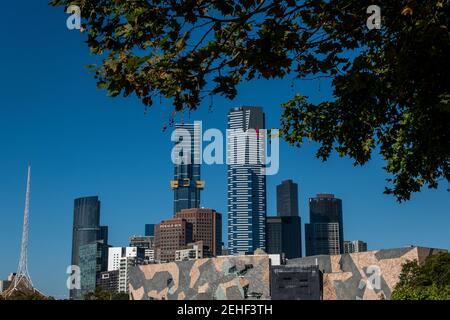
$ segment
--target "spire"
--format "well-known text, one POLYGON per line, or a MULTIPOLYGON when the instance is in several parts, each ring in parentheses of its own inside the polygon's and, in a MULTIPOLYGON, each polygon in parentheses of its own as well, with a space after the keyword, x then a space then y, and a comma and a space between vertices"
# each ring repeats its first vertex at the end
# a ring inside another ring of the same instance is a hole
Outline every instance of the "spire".
POLYGON ((21 247, 21 251, 19 264, 17 272, 11 285, 8 289, 4 294, 5 297, 9 297, 17 293, 36 293, 43 296, 40 292, 34 289, 31 279, 28 272, 28 242, 29 220, 30 198, 31 176, 31 165, 32 164, 28 163, 28 169, 25 202, 24 217, 22 237, 21 247))

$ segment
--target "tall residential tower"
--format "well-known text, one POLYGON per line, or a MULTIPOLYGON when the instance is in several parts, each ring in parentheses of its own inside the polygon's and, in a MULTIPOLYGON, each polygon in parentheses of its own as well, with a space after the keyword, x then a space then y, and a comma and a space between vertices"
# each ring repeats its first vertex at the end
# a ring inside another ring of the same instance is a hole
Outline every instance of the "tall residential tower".
POLYGON ((266 139, 264 131, 259 130, 265 128, 265 116, 261 107, 239 107, 231 109, 228 115, 227 149, 228 179, 228 242, 230 254, 234 255, 252 253, 259 248, 265 250, 266 190, 266 177, 264 171, 265 165, 266 149, 265 145, 266 139))
POLYGON ((204 182, 200 178, 201 146, 201 125, 198 121, 193 124, 176 124, 174 134, 171 136, 176 139, 174 150, 176 151, 173 160, 175 161, 174 166, 174 177, 171 183, 171 187, 174 191, 174 213, 180 212, 183 209, 200 208, 200 192, 204 187, 204 182))

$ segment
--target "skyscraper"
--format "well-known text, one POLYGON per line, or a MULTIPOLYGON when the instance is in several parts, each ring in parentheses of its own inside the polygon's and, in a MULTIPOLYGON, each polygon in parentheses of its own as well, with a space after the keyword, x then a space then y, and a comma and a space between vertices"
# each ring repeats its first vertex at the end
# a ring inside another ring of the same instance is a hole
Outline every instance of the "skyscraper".
POLYGON ((175 124, 175 136, 176 138, 174 150, 178 150, 175 155, 174 178, 171 182, 171 187, 174 191, 174 213, 181 211, 183 209, 196 208, 200 208, 200 192, 204 187, 204 181, 200 180, 201 134, 201 124, 197 122, 193 124, 175 124))
POLYGON ((228 169, 227 173, 228 191, 228 241, 230 254, 235 255, 239 254, 252 253, 259 248, 265 250, 266 243, 265 234, 266 206, 266 177, 264 173, 266 152, 265 144, 266 140, 265 133, 259 129, 265 129, 265 117, 261 107, 239 107, 231 109, 228 115, 227 150, 227 159, 228 169))
POLYGON ((306 242, 306 256, 325 254, 326 255, 332 255, 344 253, 343 232, 343 226, 342 203, 341 199, 335 198, 334 194, 319 194, 314 198, 309 198, 310 214, 310 224, 305 224, 306 242))
POLYGON ((286 258, 296 258, 301 257, 302 253, 301 232, 301 219, 298 210, 298 185, 291 180, 286 180, 277 186, 277 217, 267 217, 266 230, 266 235, 267 253, 274 254, 284 254, 286 258))
POLYGON ((154 236, 154 230, 155 224, 145 224, 145 236, 154 236))
MULTIPOLYGON (((80 247, 90 244, 94 244, 100 241, 107 246, 107 236, 108 230, 106 226, 100 226, 100 202, 97 196, 87 197, 75 199, 74 204, 73 236, 72 245, 72 253, 71 264, 75 266, 80 266, 80 247)), ((79 297, 75 288, 70 291, 70 297, 73 298, 79 297)), ((93 251, 94 249, 85 248, 86 254, 89 251, 93 251)))
POLYGON ((298 203, 298 185, 291 180, 285 180, 279 185, 277 185, 277 212, 278 216, 299 216, 298 203))

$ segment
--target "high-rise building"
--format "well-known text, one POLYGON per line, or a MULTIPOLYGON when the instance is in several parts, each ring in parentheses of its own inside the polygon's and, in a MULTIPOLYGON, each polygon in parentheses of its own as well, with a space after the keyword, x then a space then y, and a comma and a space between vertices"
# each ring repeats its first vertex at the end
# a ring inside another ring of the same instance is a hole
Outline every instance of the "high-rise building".
POLYGON ((266 229, 267 245, 266 252, 269 254, 283 254, 285 258, 291 259, 301 257, 302 253, 301 246, 301 220, 299 216, 295 217, 281 216, 272 217, 268 216, 266 222, 266 229))
MULTIPOLYGON (((94 244, 100 241, 105 245, 107 245, 108 239, 108 228, 105 226, 100 226, 100 202, 97 196, 86 197, 75 199, 74 204, 73 236, 72 243, 72 253, 71 264, 75 266, 80 266, 80 247, 89 244, 94 244)), ((76 294, 80 299, 80 295, 76 293, 77 289, 72 289, 70 292, 70 298, 75 299, 76 294)))
POLYGON ((145 224, 145 236, 154 236, 154 230, 155 224, 145 224))
POLYGON ((266 155, 266 136, 264 131, 265 127, 265 117, 261 107, 239 107, 231 109, 228 115, 227 148, 227 160, 228 168, 227 172, 228 198, 228 242, 230 254, 235 255, 252 253, 257 249, 265 250, 266 243, 265 234, 266 204, 266 177, 264 172, 266 155))
POLYGON ((266 251, 270 254, 284 254, 285 258, 289 258, 289 259, 301 257, 302 253, 301 232, 301 220, 298 209, 298 185, 291 180, 286 180, 277 186, 277 217, 267 217, 266 230, 266 251))
POLYGON ((355 240, 353 241, 344 241, 344 253, 353 253, 366 252, 367 250, 367 243, 363 241, 359 240, 355 240))
POLYGON ((145 260, 145 249, 136 247, 109 247, 108 262, 108 271, 118 271, 118 292, 128 292, 129 276, 129 271, 130 267, 138 265, 144 264, 145 260))
POLYGON ((334 194, 319 194, 314 198, 309 198, 310 216, 310 223, 305 225, 306 251, 306 256, 317 255, 335 255, 344 253, 343 232, 343 224, 342 203, 341 199, 335 198, 334 194))
POLYGON ((133 236, 131 237, 130 238, 130 247, 135 247, 144 249, 145 253, 145 260, 150 263, 154 262, 155 237, 153 236, 133 236))
POLYGON ((176 124, 175 127, 176 138, 178 139, 175 143, 174 150, 176 150, 174 157, 175 162, 174 171, 174 178, 171 182, 171 187, 174 192, 174 213, 178 212, 184 209, 195 208, 200 208, 200 192, 204 187, 205 183, 201 179, 200 175, 201 145, 201 125, 199 121, 192 124, 176 124))
POLYGON ((192 224, 187 221, 186 219, 174 218, 173 219, 165 220, 155 226, 155 250, 156 248, 155 261, 162 263, 175 261, 175 252, 178 250, 185 249, 187 245, 192 242, 192 224))
POLYGON ((86 294, 95 291, 97 282, 101 273, 107 269, 108 253, 108 245, 103 242, 102 240, 96 242, 80 246, 79 251, 80 284, 81 286, 80 290, 76 290, 75 289, 73 299, 83 299, 86 294))
POLYGON ((298 185, 291 180, 284 180, 281 184, 277 186, 277 216, 299 216, 298 201, 298 185))
POLYGON ((214 210, 213 209, 199 208, 192 209, 185 209, 175 214, 175 218, 181 218, 192 224, 192 242, 202 241, 206 249, 209 253, 205 252, 204 256, 217 256, 221 255, 222 233, 222 215, 214 210))

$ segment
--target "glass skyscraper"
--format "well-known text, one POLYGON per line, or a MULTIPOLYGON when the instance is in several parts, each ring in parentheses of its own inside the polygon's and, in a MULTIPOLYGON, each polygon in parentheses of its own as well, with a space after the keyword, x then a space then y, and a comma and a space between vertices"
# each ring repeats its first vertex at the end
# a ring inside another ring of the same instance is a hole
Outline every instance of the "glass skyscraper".
POLYGON ((266 230, 266 239, 267 253, 272 254, 283 254, 289 259, 301 257, 302 253, 301 230, 301 219, 299 215, 298 204, 298 185, 291 180, 286 180, 277 186, 277 217, 267 217, 266 230))
POLYGON ((307 256, 324 254, 325 255, 335 255, 344 253, 343 228, 342 200, 337 198, 332 194, 319 194, 314 198, 309 198, 310 216, 310 223, 305 225, 306 251, 307 256))
MULTIPOLYGON (((107 226, 100 226, 100 202, 97 196, 86 197, 75 199, 74 204, 73 236, 72 243, 72 253, 71 264, 75 266, 80 266, 80 248, 85 245, 94 244, 100 241, 101 242, 106 245, 108 240, 107 238, 108 230, 107 226)), ((78 297, 77 290, 70 290, 70 297, 74 299, 78 297)))
POLYGON ((227 150, 227 161, 228 167, 227 174, 228 196, 228 240, 229 252, 234 255, 252 253, 259 248, 265 250, 266 245, 265 232, 266 208, 266 177, 264 172, 266 153, 266 134, 259 129, 265 129, 265 116, 261 107, 240 107, 231 109, 228 115, 227 150))
POLYGON ((201 124, 197 122, 193 124, 176 124, 175 129, 177 134, 175 138, 179 139, 175 142, 175 148, 179 148, 175 158, 176 162, 174 168, 174 178, 171 182, 171 186, 174 191, 174 214, 181 211, 183 209, 200 208, 200 192, 204 187, 204 181, 200 180, 201 144, 201 124), (188 154, 183 153, 183 150, 188 152, 188 154), (184 139, 188 134, 188 140, 184 139))

